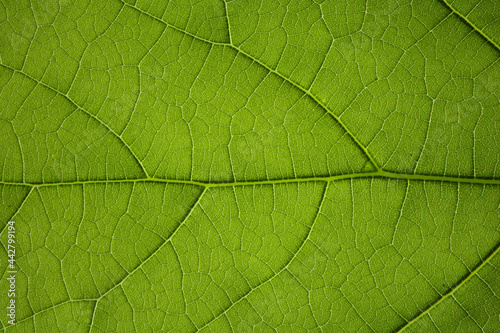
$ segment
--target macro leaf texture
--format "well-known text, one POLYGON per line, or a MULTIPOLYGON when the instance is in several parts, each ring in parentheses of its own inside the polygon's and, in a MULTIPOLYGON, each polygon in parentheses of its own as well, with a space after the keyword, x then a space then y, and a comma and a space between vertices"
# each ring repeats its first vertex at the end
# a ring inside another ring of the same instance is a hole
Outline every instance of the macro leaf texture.
POLYGON ((1 235, 0 331, 8 332, 500 332, 500 0, 195 0, 59 0, 0 0, 0 225, 1 235), (16 324, 8 323, 8 221, 16 221, 16 324))

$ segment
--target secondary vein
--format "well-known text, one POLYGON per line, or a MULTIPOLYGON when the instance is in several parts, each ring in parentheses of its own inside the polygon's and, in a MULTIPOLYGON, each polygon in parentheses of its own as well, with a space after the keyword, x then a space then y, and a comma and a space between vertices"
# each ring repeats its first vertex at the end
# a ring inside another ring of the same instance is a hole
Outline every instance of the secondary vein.
POLYGON ((496 249, 479 265, 471 272, 459 283, 447 293, 440 298, 426 309, 413 319, 400 328, 397 332, 401 332, 417 321, 421 318, 429 313, 432 309, 436 307, 446 299, 451 296, 461 287, 474 276, 496 255, 500 252, 500 245, 497 245, 496 249))
POLYGON ((500 46, 491 38, 473 23, 465 16, 462 14, 457 10, 446 0, 442 0, 442 1, 445 5, 447 7, 469 25, 499 51, 500 51, 500 46))
POLYGON ((293 255, 281 269, 273 274, 268 278, 262 282, 251 288, 244 294, 235 301, 227 308, 210 320, 197 330, 197 332, 202 330, 220 317, 227 313, 227 312, 237 304, 244 299, 254 291, 267 283, 271 281, 276 277, 280 275, 283 271, 287 270, 290 265, 301 251, 304 246, 309 238, 319 216, 321 212, 322 207, 326 197, 328 189, 330 183, 327 183, 324 188, 320 203, 319 202, 318 210, 314 219, 303 241, 293 255))
MULTIPOLYGON (((271 68, 267 65, 244 51, 232 43, 220 43, 211 41, 192 34, 182 29, 172 25, 155 16, 144 11, 137 7, 124 2, 123 0, 119 0, 134 9, 147 16, 151 17, 151 18, 193 38, 214 45, 221 45, 229 47, 261 66, 270 72, 276 75, 310 98, 322 108, 327 113, 334 118, 337 122, 363 152, 370 161, 376 170, 380 170, 380 168, 365 146, 361 144, 360 140, 353 134, 337 115, 324 105, 316 96, 312 94, 306 89, 277 71, 271 68)), ((228 26, 229 24, 229 17, 228 19, 228 26)))
POLYGON ((147 171, 141 161, 125 140, 117 133, 104 122, 96 116, 81 107, 66 94, 44 83, 24 72, 1 63, 0 62, 0 66, 20 74, 42 86, 51 91, 63 97, 67 100, 77 108, 77 110, 80 110, 88 116, 95 120, 100 124, 105 127, 107 131, 117 138, 125 147, 130 153, 135 160, 139 167, 141 169, 145 176, 149 176, 147 171))

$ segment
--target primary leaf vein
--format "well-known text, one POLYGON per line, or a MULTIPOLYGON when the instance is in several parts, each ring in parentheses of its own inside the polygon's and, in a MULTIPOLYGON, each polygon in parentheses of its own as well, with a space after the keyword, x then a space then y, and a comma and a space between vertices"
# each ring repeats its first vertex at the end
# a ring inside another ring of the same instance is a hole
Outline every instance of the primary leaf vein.
POLYGON ((330 176, 322 176, 298 178, 273 179, 269 180, 242 181, 232 182, 208 182, 178 179, 154 178, 119 179, 113 180, 99 180, 75 181, 48 183, 24 183, 5 181, 0 181, 0 184, 9 185, 19 185, 33 187, 45 187, 88 184, 127 183, 144 182, 182 184, 194 185, 208 188, 214 187, 250 186, 257 185, 264 185, 290 183, 318 181, 334 181, 346 179, 365 178, 377 178, 441 182, 478 184, 485 185, 500 185, 500 179, 490 178, 471 178, 451 176, 443 176, 419 174, 408 174, 388 172, 382 171, 362 173, 345 174, 330 176))

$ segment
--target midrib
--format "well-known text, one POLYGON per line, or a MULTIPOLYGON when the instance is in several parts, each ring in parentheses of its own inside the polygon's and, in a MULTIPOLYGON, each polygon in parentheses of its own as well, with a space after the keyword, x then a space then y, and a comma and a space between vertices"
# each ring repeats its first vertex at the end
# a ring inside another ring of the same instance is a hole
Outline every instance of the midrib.
POLYGON ((379 170, 379 171, 363 173, 355 173, 331 176, 310 177, 285 179, 263 180, 258 180, 226 182, 219 182, 199 181, 176 179, 152 178, 119 179, 113 180, 95 180, 73 181, 45 183, 0 181, 0 184, 35 187, 45 187, 71 185, 98 184, 125 183, 150 182, 194 185, 204 187, 219 187, 242 186, 264 185, 305 182, 320 181, 328 182, 348 179, 365 178, 397 179, 406 180, 441 182, 464 183, 488 185, 500 185, 500 179, 476 178, 469 178, 450 176, 429 175, 396 173, 387 171, 379 170))

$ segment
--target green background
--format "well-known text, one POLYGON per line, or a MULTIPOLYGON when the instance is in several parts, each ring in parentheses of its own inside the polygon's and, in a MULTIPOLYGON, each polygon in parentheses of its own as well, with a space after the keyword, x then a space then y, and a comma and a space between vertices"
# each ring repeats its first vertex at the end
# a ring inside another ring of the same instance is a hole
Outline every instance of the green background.
POLYGON ((1 0, 0 5, 0 202, 1 257, 0 309, 7 309, 7 221, 16 220, 17 298, 17 325, 9 326, 5 314, 0 314, 1 332, 306 332, 394 332, 500 332, 500 4, 498 0, 347 1, 244 0, 96 1, 1 0))

